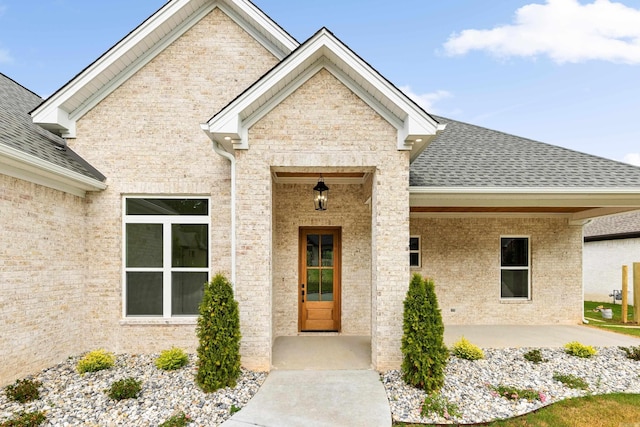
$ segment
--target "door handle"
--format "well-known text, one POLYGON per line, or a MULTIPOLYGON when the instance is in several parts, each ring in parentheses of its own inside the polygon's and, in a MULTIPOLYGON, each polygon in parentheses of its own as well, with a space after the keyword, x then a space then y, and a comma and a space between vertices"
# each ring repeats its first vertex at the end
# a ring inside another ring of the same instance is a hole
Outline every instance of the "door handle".
POLYGON ((305 295, 304 286, 306 285, 302 284, 301 285, 301 289, 302 303, 304 303, 304 296, 305 295))

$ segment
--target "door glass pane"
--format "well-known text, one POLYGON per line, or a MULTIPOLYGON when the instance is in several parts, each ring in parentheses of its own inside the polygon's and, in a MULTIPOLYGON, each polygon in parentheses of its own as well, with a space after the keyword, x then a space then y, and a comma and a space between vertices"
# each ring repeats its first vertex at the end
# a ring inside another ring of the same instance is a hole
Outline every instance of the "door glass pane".
POLYGON ((307 237, 307 266, 314 267, 319 266, 319 235, 315 234, 308 234, 307 237))
POLYGON ((172 224, 172 267, 195 267, 206 268, 208 265, 208 258, 207 254, 208 248, 208 226, 204 224, 189 225, 177 224, 172 224))
POLYGON ((322 257, 322 266, 333 266, 333 235, 322 235, 321 245, 322 257))
POLYGON ((202 299, 204 290, 204 285, 207 280, 207 272, 174 272, 172 275, 172 315, 199 315, 199 305, 202 299))
POLYGON ((528 270, 501 270, 501 298, 528 298, 528 270))
POLYGON ((163 306, 163 276, 162 272, 128 272, 126 275, 127 284, 126 289, 126 311, 127 315, 155 315, 162 316, 163 306))
POLYGON ((321 285, 321 301, 333 301, 333 269, 323 269, 321 273, 322 284, 321 285))
POLYGON ((163 264, 163 228, 162 224, 126 224, 126 267, 162 268, 163 264))
POLYGON ((306 301, 319 301, 319 293, 320 289, 319 276, 320 271, 317 269, 307 269, 307 278, 306 301))
POLYGON ((501 238, 502 254, 502 266, 524 266, 528 266, 528 238, 501 238))

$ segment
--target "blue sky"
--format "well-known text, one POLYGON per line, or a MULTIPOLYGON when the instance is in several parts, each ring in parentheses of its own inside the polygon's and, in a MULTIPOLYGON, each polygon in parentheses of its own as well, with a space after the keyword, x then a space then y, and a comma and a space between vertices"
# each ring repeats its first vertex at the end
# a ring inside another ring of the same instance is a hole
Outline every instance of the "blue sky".
MULTIPOLYGON (((489 2, 473 0, 426 1, 422 0, 254 0, 255 4, 301 43, 324 25, 382 74, 432 113, 588 153, 640 165, 640 0, 493 0, 489 2)), ((0 0, 0 71, 45 98, 62 86, 164 4, 164 0, 121 0, 99 1, 75 0, 0 0)))

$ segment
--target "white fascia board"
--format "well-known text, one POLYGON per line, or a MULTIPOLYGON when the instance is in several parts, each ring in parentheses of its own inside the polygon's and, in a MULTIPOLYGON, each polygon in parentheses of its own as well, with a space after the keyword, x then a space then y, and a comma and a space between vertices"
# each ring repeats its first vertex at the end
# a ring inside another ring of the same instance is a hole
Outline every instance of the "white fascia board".
MULTIPOLYGON (((244 0, 233 1, 234 5, 240 8, 243 12, 247 14, 250 19, 254 21, 257 27, 264 29, 264 33, 260 32, 260 37, 263 41, 264 45, 281 60, 299 46, 299 43, 271 19, 266 15, 250 1, 244 0), (277 51, 270 46, 273 43, 264 35, 265 33, 274 38, 277 42, 279 49, 277 51)), ((258 35, 253 32, 255 37, 258 35)))
POLYGON ((577 207, 635 207, 640 208, 640 187, 621 188, 590 188, 586 187, 568 188, 557 187, 549 188, 520 188, 498 187, 477 188, 439 187, 410 187, 410 206, 472 206, 477 207, 506 206, 577 207))
POLYGON ((37 184, 75 195, 81 197, 85 197, 87 191, 100 191, 107 188, 106 183, 48 162, 39 158, 8 146, 0 145, 0 173, 37 184))
POLYGON ((221 0, 215 1, 205 1, 198 11, 167 34, 151 49, 131 63, 114 79, 72 111, 66 111, 63 105, 76 94, 128 53, 133 47, 142 42, 192 0, 180 0, 169 3, 146 21, 132 33, 108 51, 86 70, 32 112, 33 121, 65 137, 76 137, 75 122, 148 63, 158 54, 181 36, 214 9, 219 7, 245 30, 252 35, 277 57, 281 59, 288 53, 287 49, 294 49, 298 43, 255 7, 245 0, 224 0, 231 2, 259 25, 266 25, 263 29, 283 46, 275 47, 268 37, 248 23, 221 0))

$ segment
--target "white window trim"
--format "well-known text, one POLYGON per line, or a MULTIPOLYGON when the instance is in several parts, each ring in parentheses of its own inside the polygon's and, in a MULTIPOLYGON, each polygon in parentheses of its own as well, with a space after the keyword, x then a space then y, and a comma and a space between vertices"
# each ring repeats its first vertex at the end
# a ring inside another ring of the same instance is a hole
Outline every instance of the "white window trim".
POLYGON ((171 316, 171 273, 184 271, 193 272, 207 272, 207 281, 211 281, 211 200, 210 196, 194 195, 167 196, 163 195, 124 195, 122 199, 122 251, 121 255, 122 271, 121 283, 122 295, 122 317, 121 324, 151 323, 156 324, 192 324, 193 320, 197 319, 197 315, 171 316), (172 255, 172 244, 171 239, 163 239, 163 257, 165 264, 162 268, 126 268, 126 226, 133 223, 144 224, 163 224, 163 236, 171 235, 171 225, 176 223, 183 224, 206 224, 209 232, 207 249, 208 253, 208 268, 175 268, 170 266, 172 255), (127 294, 126 283, 126 272, 158 272, 163 271, 163 316, 139 315, 128 316, 126 312, 126 298, 127 294), (190 216, 184 215, 165 216, 161 215, 126 215, 126 203, 127 199, 204 199, 208 201, 208 210, 207 215, 190 216))
POLYGON ((418 266, 412 265, 410 260, 410 268, 413 269, 419 269, 423 266, 421 265, 422 251, 422 240, 420 235, 410 235, 410 239, 413 238, 417 238, 418 240, 418 249, 416 250, 411 250, 409 244, 409 258, 412 253, 417 253, 418 255, 418 266))
POLYGON ((532 295, 531 291, 532 287, 531 272, 531 266, 532 262, 531 253, 531 236, 527 235, 501 235, 498 243, 499 247, 499 259, 498 290, 499 299, 503 302, 527 302, 532 300, 532 295), (502 267, 502 239, 506 239, 512 238, 521 239, 527 239, 527 252, 528 264, 526 268, 527 272, 527 278, 528 284, 527 297, 502 297, 502 282, 501 275, 502 270, 522 270, 526 267, 502 267))

